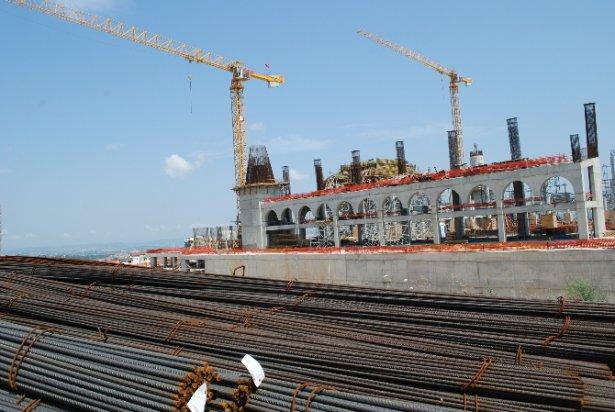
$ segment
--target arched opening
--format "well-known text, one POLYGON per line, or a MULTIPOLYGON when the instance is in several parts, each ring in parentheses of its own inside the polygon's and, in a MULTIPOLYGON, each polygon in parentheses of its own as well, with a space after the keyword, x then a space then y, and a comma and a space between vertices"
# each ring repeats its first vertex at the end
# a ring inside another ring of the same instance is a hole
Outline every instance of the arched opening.
POLYGON ((338 217, 339 220, 344 220, 353 219, 354 217, 354 212, 352 206, 349 202, 345 201, 344 201, 339 204, 337 209, 338 217))
POLYGON ((530 186, 524 182, 520 181, 514 181, 508 184, 504 190, 503 197, 503 202, 505 207, 512 206, 521 206, 526 205, 530 202, 534 200, 532 196, 532 191, 530 186))
POLYGON ((276 226, 280 225, 280 222, 277 215, 275 211, 271 210, 267 213, 266 217, 267 225, 270 226, 276 226))
POLYGON ((333 216, 333 213, 330 207, 326 204, 323 204, 318 207, 316 215, 316 219, 319 221, 328 221, 332 220, 333 216))
POLYGON ((311 240, 311 247, 331 247, 335 245, 334 234, 334 229, 332 221, 333 219, 333 211, 325 202, 318 207, 316 214, 316 228, 318 232, 311 240))
POLYGON ((423 214, 428 214, 430 211, 430 204, 429 197, 424 193, 416 193, 411 197, 409 207, 410 214, 414 215, 423 214))
POLYGON ((399 216, 407 214, 407 210, 403 208, 402 203, 398 197, 394 196, 390 196, 385 199, 383 206, 383 212, 385 216, 399 216))
POLYGON ((470 192, 468 196, 468 201, 466 205, 462 205, 464 209, 471 210, 487 208, 495 208, 495 196, 493 191, 488 185, 481 184, 474 187, 470 192))
POLYGON ((447 212, 457 211, 461 209, 461 199, 458 193, 454 189, 448 188, 441 192, 437 200, 438 210, 444 212, 449 211, 447 212))
MULTIPOLYGON (((453 241, 463 241, 466 237, 464 221, 464 217, 459 216, 454 218, 442 218, 438 222, 441 240, 442 242, 453 241)), ((438 209, 441 212, 455 212, 460 211, 462 207, 460 195, 453 189, 449 188, 442 191, 437 201, 438 209)))
POLYGON ((369 198, 367 198, 362 200, 359 206, 359 213, 362 218, 373 218, 377 217, 377 206, 375 201, 369 198))
POLYGON ((287 208, 283 210, 281 217, 281 221, 282 225, 287 225, 294 224, 295 222, 294 216, 292 210, 289 208, 287 208))
MULTIPOLYGON (((405 245, 410 243, 410 232, 409 223, 406 221, 384 221, 384 239, 386 245, 405 245)), ((391 217, 407 215, 407 209, 404 209, 402 203, 398 197, 394 196, 388 196, 383 203, 383 213, 385 217, 391 217)))
POLYGON ((537 213, 530 213, 528 219, 531 233, 537 238, 556 239, 574 238, 578 237, 578 221, 574 203, 575 197, 575 189, 569 180, 560 176, 553 176, 545 181, 541 188, 541 196, 543 204, 557 206, 553 210, 537 213))
POLYGON ((316 220, 314 215, 311 209, 307 206, 303 206, 300 210, 299 215, 299 223, 302 224, 306 224, 314 222, 316 220))
POLYGON ((574 187, 567 179, 560 176, 553 176, 545 181, 542 187, 542 196, 545 204, 571 203, 575 200, 574 193, 574 187))

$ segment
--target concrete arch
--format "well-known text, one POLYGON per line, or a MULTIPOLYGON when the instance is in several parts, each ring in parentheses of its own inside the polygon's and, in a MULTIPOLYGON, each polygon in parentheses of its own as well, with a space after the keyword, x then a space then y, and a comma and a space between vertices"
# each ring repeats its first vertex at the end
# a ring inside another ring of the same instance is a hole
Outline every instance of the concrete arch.
POLYGON ((522 180, 517 180, 510 182, 504 186, 501 192, 501 200, 503 200, 505 206, 518 205, 522 205, 532 200, 533 194, 532 188, 529 184, 522 180), (522 192, 522 196, 517 195, 516 191, 522 192))
POLYGON ((543 182, 541 189, 541 195, 545 204, 568 203, 575 201, 575 189, 569 179, 559 175, 555 175, 550 177, 543 182))
POLYGON ((337 205, 336 210, 337 215, 338 213, 338 219, 344 220, 347 219, 352 219, 354 215, 354 209, 350 202, 346 201, 342 201, 337 205))
POLYGON ((424 192, 415 192, 410 198, 408 202, 409 208, 409 213, 414 215, 423 214, 428 214, 430 210, 431 206, 431 201, 428 195, 424 192))

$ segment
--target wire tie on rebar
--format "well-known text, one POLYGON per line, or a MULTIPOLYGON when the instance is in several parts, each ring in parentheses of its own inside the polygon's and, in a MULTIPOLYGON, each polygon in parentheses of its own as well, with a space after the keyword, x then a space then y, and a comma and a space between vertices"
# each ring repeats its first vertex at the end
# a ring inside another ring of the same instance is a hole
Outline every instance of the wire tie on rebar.
POLYGON ((554 341, 557 339, 562 337, 568 330, 570 326, 571 322, 571 317, 567 314, 564 319, 562 327, 559 332, 555 335, 548 336, 543 342, 542 344, 542 348, 545 349, 554 341))
POLYGON ((482 363, 479 369, 471 380, 463 386, 462 391, 465 391, 464 392, 469 388, 475 388, 477 384, 480 380, 487 369, 492 363, 492 359, 490 358, 485 358, 482 363))
POLYGON ((287 284, 286 288, 283 290, 286 292, 290 291, 294 285, 295 281, 295 279, 291 279, 287 284))
POLYGON ((299 384, 298 384, 294 391, 293 392, 291 399, 290 406, 290 412, 295 412, 295 405, 296 399, 298 395, 304 388, 308 387, 309 383, 308 382, 304 382, 299 384))
POLYGON ((165 339, 165 342, 167 342, 171 340, 175 335, 183 324, 187 322, 184 320, 179 320, 174 327, 165 339))
POLYGON ((557 299, 558 307, 557 314, 558 316, 562 314, 564 309, 565 302, 565 298, 563 296, 559 296, 557 299))
POLYGON ((295 307, 302 303, 303 303, 309 299, 311 295, 310 292, 306 292, 294 302, 293 302, 292 306, 295 307))
POLYGON ((8 370, 8 386, 13 390, 17 390, 16 381, 18 372, 21 364, 32 347, 42 334, 46 332, 53 333, 58 329, 47 327, 34 327, 24 337, 21 343, 18 347, 14 355, 8 370))
POLYGON ((175 348, 171 353, 172 356, 177 356, 183 351, 184 347, 183 346, 179 346, 175 348))
POLYGON ((9 301, 6 308, 10 310, 17 301, 29 296, 26 294, 19 294, 21 295, 17 295, 11 299, 9 301))
POLYGON ((305 408, 305 412, 310 412, 311 410, 311 404, 318 393, 323 391, 326 390, 336 390, 334 387, 322 385, 319 385, 314 388, 310 393, 306 401, 305 408))
POLYGON ((91 338, 91 340, 102 341, 100 342, 106 343, 108 339, 107 331, 106 327, 105 329, 98 327, 97 330, 98 330, 98 334, 91 338))
POLYGON ((16 400, 15 404, 18 405, 27 397, 25 396, 27 395, 23 394, 16 400))
POLYGON ((274 314, 285 309, 285 307, 283 306, 274 306, 276 307, 272 307, 268 310, 269 314, 274 314))
POLYGON ((515 365, 516 365, 520 366, 522 363, 522 359, 524 351, 522 346, 520 345, 518 345, 518 346, 515 358, 515 365))
POLYGON ((88 298, 91 292, 93 286, 97 284, 98 283, 97 281, 93 281, 86 287, 80 297, 83 299, 86 298, 88 298))
POLYGON ((31 412, 35 410, 39 405, 41 403, 41 399, 32 399, 22 410, 22 412, 31 412))

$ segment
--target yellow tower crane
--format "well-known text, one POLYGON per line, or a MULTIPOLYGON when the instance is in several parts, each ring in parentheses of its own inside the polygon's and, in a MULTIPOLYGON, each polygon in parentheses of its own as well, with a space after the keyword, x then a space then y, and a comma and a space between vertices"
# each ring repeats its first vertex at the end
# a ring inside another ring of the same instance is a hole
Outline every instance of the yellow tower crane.
POLYGON ((462 83, 468 86, 472 84, 472 78, 460 76, 457 72, 429 59, 425 56, 417 52, 389 41, 369 32, 362 30, 357 30, 358 34, 372 40, 376 43, 391 49, 432 69, 443 75, 449 76, 450 81, 449 86, 453 129, 456 133, 457 141, 455 147, 456 153, 452 153, 457 160, 458 164, 450 166, 458 167, 462 166, 464 157, 463 148, 463 137, 460 105, 458 91, 458 84, 462 83))
POLYGON ((117 22, 110 18, 102 18, 96 15, 72 9, 62 5, 45 0, 41 1, 25 0, 5 0, 9 3, 26 8, 86 27, 162 51, 169 54, 181 57, 190 62, 205 64, 232 74, 230 90, 231 98, 232 121, 234 156, 235 182, 236 188, 245 185, 246 159, 246 135, 243 112, 243 100, 244 82, 250 79, 257 79, 267 82, 269 87, 276 87, 284 83, 284 77, 280 75, 271 75, 258 73, 249 69, 239 61, 227 59, 196 47, 191 47, 184 43, 179 43, 146 30, 139 29, 134 26, 129 27, 122 22, 117 22))

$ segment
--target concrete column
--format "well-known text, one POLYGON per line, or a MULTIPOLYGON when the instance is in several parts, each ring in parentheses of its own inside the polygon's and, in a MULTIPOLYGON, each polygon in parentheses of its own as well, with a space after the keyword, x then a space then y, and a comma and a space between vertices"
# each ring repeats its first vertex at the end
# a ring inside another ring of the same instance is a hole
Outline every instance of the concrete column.
POLYGON ((594 166, 590 169, 592 173, 591 179, 593 200, 597 203, 597 207, 593 209, 595 236, 598 237, 603 237, 606 230, 606 225, 604 211, 603 185, 602 182, 601 169, 599 161, 595 161, 594 166))
POLYGON ((149 265, 152 269, 153 268, 157 267, 157 257, 150 257, 149 260, 149 265))
POLYGON ((434 244, 440 244, 441 242, 440 231, 439 220, 438 216, 437 211, 433 213, 432 220, 432 225, 434 241, 434 244))
POLYGON ((340 247, 341 241, 340 243, 339 229, 338 222, 338 218, 337 214, 334 214, 333 217, 334 240, 335 247, 340 247))
POLYGON ((189 270, 188 260, 186 259, 181 259, 180 262, 180 270, 184 272, 188 272, 189 270))
POLYGON ((385 240, 384 225, 384 218, 383 220, 384 215, 383 211, 378 211, 377 213, 378 225, 378 237, 380 246, 385 246, 386 244, 385 240))
POLYGON ((606 225, 604 209, 601 202, 599 207, 593 209, 594 221, 595 237, 604 237, 606 229, 606 225))
POLYGON ((589 230, 587 214, 587 210, 585 206, 584 194, 582 193, 580 194, 575 194, 575 198, 577 217, 578 229, 578 233, 579 239, 589 239, 589 230), (584 200, 579 200, 578 201, 579 197, 584 200))
POLYGON ((506 240, 505 221, 504 217, 503 202, 502 200, 496 200, 497 219, 498 237, 499 242, 505 242, 506 240))
POLYGON ((177 268, 178 262, 178 257, 174 256, 176 257, 172 257, 172 266, 175 270, 177 268))
POLYGON ((297 238, 298 243, 300 244, 302 243, 301 234, 301 229, 300 231, 298 216, 297 218, 297 222, 295 225, 294 232, 297 238))

